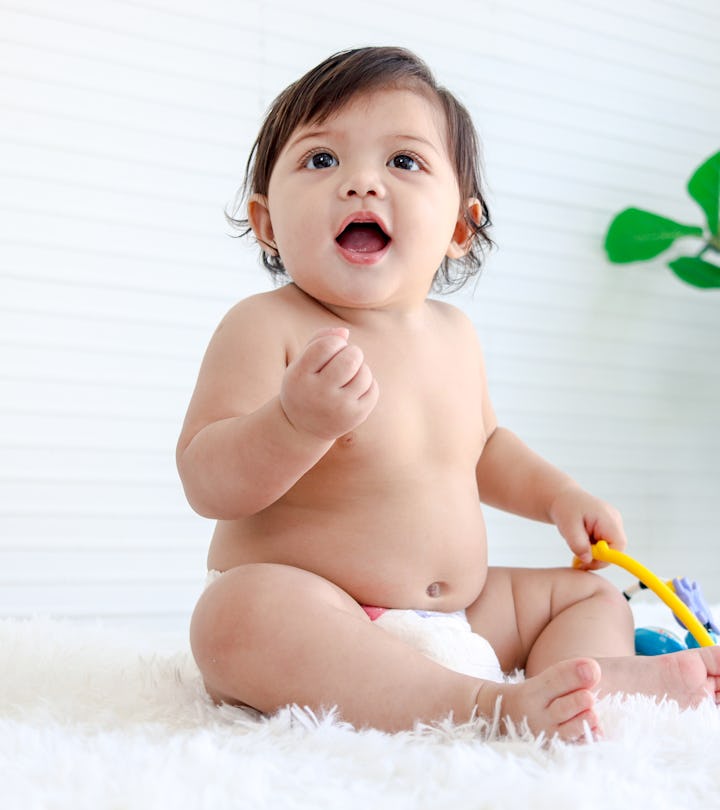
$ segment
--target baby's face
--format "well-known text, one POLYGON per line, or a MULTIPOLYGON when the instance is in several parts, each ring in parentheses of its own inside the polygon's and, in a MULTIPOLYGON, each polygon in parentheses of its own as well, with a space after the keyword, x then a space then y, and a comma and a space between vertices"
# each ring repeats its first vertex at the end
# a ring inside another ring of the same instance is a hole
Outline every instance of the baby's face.
POLYGON ((249 206, 249 216, 257 236, 266 242, 275 242, 287 272, 298 287, 328 306, 358 308, 412 308, 424 301, 438 267, 446 254, 456 257, 464 253, 465 230, 457 181, 448 152, 445 117, 438 106, 419 93, 395 88, 358 97, 321 124, 301 126, 293 133, 279 156, 272 173, 267 197, 254 197, 249 206))

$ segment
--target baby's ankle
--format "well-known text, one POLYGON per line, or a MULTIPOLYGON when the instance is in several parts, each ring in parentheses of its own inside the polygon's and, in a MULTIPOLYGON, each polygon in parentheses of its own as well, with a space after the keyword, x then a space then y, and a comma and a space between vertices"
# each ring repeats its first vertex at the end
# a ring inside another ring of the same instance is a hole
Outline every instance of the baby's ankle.
POLYGON ((488 680, 481 680, 475 696, 476 715, 490 721, 500 714, 504 696, 507 689, 508 685, 488 680))

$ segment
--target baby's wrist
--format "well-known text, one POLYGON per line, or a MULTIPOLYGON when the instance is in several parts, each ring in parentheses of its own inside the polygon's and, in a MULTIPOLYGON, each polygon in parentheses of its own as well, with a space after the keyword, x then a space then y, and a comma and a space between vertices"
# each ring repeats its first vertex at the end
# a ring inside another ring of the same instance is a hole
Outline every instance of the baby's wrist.
POLYGON ((311 429, 302 424, 302 420, 293 418, 284 405, 281 398, 278 398, 278 405, 284 421, 294 439, 305 445, 314 449, 324 447, 324 453, 333 443, 336 438, 317 434, 311 429))
POLYGON ((568 501, 582 495, 585 491, 573 481, 569 481, 556 492, 550 500, 547 510, 548 521, 553 525, 557 525, 562 518, 562 513, 568 501))

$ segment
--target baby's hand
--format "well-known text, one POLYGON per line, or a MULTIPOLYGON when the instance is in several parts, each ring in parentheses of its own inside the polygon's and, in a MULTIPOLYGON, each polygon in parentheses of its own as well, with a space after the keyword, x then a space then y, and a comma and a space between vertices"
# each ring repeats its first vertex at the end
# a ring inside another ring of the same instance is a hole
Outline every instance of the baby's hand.
POLYGON ((591 543, 598 540, 606 540, 611 548, 621 552, 625 549, 627 542, 620 513, 612 506, 579 488, 570 488, 560 493, 553 502, 549 511, 550 518, 577 558, 577 567, 587 570, 604 567, 608 564, 592 558, 591 543))
POLYGON ((363 423, 375 407, 379 394, 378 386, 360 348, 348 343, 349 330, 344 328, 327 328, 319 331, 313 336, 302 352, 286 369, 280 392, 280 403, 289 421, 296 429, 326 440, 334 440, 363 423))

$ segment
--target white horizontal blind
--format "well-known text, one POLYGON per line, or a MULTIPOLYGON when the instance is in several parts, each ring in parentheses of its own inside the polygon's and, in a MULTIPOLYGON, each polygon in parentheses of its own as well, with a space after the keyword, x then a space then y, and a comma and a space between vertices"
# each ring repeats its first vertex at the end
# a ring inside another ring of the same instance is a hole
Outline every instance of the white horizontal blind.
MULTIPOLYGON (((202 353, 215 324, 236 299, 270 286, 250 245, 229 238, 222 211, 234 194, 264 108, 287 83, 334 50, 364 44, 402 44, 417 50, 470 107, 482 135, 497 250, 477 286, 455 298, 474 320, 485 345, 495 405, 503 422, 623 511, 636 555, 665 575, 696 574, 716 600, 720 594, 720 565, 712 543, 719 523, 720 379, 718 293, 690 290, 658 265, 619 268, 605 263, 600 245, 612 214, 632 203, 690 223, 702 220, 682 189, 693 167, 720 146, 718 7, 712 0, 573 2, 569 0, 429 4, 400 0, 363 3, 278 2, 68 0, 25 0, 0 6, 0 613, 136 617, 178 625, 186 620, 201 581, 210 526, 187 508, 174 469, 173 448, 202 353)), ((492 561, 514 564, 566 563, 567 555, 550 530, 492 512, 489 521, 492 561)))
MULTIPOLYGON (((515 428, 532 445, 575 475, 585 486, 621 507, 635 555, 666 576, 685 574, 698 577, 710 593, 720 593, 720 567, 712 538, 718 521, 720 365, 717 354, 720 335, 720 300, 717 292, 700 292, 681 284, 660 262, 621 268, 606 263, 600 246, 611 215, 631 204, 688 222, 703 223, 702 213, 683 189, 692 169, 720 147, 720 54, 710 30, 720 17, 715 4, 631 3, 551 3, 538 10, 529 3, 504 4, 495 21, 502 29, 484 75, 502 73, 502 79, 474 94, 485 143, 499 250, 468 306, 485 341, 496 406, 503 421, 515 428)), ((492 561, 512 564, 568 561, 564 546, 537 543, 537 527, 495 514, 490 525, 501 542, 491 546, 492 561)))

